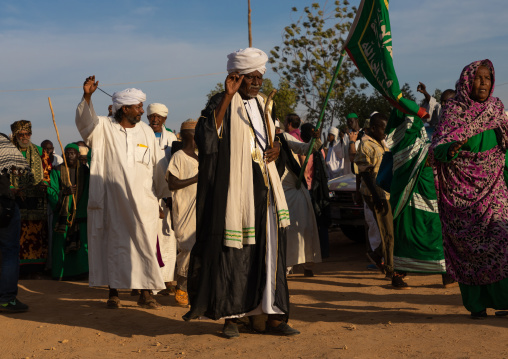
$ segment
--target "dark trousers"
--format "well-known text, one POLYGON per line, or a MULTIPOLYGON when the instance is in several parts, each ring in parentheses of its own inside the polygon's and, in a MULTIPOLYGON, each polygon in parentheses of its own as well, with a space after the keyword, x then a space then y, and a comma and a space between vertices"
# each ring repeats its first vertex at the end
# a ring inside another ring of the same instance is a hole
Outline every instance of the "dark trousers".
POLYGON ((389 274, 393 273, 393 260, 394 238, 393 217, 390 202, 384 199, 385 205, 382 212, 378 211, 374 206, 374 202, 371 196, 365 196, 364 194, 363 198, 368 207, 373 211, 380 233, 382 243, 379 247, 372 250, 377 254, 384 258, 384 264, 386 273, 389 274))
POLYGON ((16 204, 14 215, 7 227, 0 228, 0 253, 1 257, 0 262, 0 304, 8 303, 16 298, 18 291, 19 267, 20 261, 19 257, 20 247, 20 235, 21 225, 20 212, 18 207, 16 204))

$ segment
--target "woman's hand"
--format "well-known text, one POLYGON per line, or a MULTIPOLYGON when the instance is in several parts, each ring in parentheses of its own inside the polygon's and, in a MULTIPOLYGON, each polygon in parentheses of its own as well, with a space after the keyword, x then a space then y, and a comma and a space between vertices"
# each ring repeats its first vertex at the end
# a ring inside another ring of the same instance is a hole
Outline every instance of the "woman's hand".
POLYGON ((464 141, 460 141, 456 142, 450 146, 448 151, 448 155, 450 159, 454 157, 458 153, 460 149, 467 141, 468 140, 462 140, 464 141))

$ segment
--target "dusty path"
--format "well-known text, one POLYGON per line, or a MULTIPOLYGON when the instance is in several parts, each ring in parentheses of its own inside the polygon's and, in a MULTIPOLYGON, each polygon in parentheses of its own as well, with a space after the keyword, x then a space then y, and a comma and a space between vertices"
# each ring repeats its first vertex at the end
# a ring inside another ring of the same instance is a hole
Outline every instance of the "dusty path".
POLYGON ((30 305, 30 312, 0 316, 0 358, 222 358, 414 358, 508 358, 508 318, 496 318, 492 315, 486 320, 477 321, 469 319, 468 313, 462 306, 458 287, 442 290, 440 275, 424 276, 412 275, 408 281, 413 289, 407 291, 393 290, 381 274, 365 270, 367 264, 362 246, 343 238, 339 231, 331 234, 332 257, 326 262, 315 266, 316 277, 306 279, 300 272, 290 276, 289 280, 292 308, 290 324, 302 332, 298 337, 287 338, 243 332, 240 338, 231 341, 220 337, 221 323, 206 320, 202 321, 184 322, 180 319, 187 309, 175 307, 173 297, 156 297, 165 308, 157 312, 139 308, 128 292, 121 292, 124 309, 114 310, 105 308, 106 288, 92 289, 84 282, 57 282, 49 280, 24 280, 20 282, 19 298, 30 305))

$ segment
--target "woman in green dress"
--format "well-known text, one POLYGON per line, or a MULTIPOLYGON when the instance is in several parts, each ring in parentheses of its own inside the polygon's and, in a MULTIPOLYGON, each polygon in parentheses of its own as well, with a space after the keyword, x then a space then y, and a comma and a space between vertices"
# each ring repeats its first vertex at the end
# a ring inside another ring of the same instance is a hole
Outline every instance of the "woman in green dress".
MULTIPOLYGON (((474 62, 464 68, 456 86, 457 94, 444 105, 441 121, 436 128, 430 151, 437 174, 436 186, 438 193, 438 204, 442 224, 444 248, 448 272, 459 282, 463 303, 474 319, 485 318, 487 308, 502 310, 508 310, 508 195, 506 161, 506 152, 508 145, 508 118, 505 113, 503 103, 497 98, 492 96, 495 76, 493 66, 489 59, 474 62)), ((507 311, 499 311, 495 315, 506 315, 507 311)))
POLYGON ((88 270, 87 214, 89 179, 90 175, 88 167, 81 164, 79 160, 79 147, 75 144, 70 144, 65 147, 65 157, 68 169, 62 164, 54 168, 51 172, 51 181, 48 190, 48 201, 54 212, 54 219, 53 223, 54 229, 52 241, 52 278, 59 280, 80 279, 87 276, 88 270))

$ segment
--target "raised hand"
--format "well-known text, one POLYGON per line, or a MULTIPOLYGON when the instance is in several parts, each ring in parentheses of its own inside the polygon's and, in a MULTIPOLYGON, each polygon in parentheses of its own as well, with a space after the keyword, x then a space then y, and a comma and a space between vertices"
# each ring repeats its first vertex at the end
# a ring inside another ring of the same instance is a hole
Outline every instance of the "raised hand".
POLYGON ((417 87, 417 92, 419 92, 423 94, 426 92, 426 88, 425 84, 424 84, 421 82, 419 82, 419 85, 417 87))
POLYGON ((358 137, 359 131, 350 130, 352 131, 348 134, 350 143, 354 143, 356 142, 358 137))
POLYGON ((244 75, 239 75, 239 74, 235 72, 228 75, 225 81, 225 90, 226 94, 232 96, 237 92, 240 87, 244 77, 244 75))
POLYGON ((95 75, 91 76, 89 76, 85 81, 83 85, 84 94, 83 96, 88 103, 90 103, 91 96, 96 90, 98 86, 99 82, 100 81, 95 82, 95 75))

